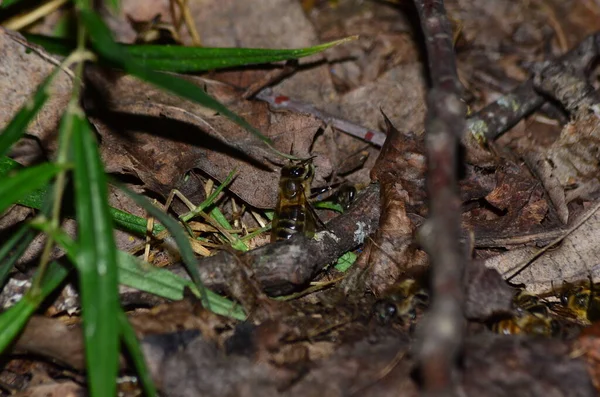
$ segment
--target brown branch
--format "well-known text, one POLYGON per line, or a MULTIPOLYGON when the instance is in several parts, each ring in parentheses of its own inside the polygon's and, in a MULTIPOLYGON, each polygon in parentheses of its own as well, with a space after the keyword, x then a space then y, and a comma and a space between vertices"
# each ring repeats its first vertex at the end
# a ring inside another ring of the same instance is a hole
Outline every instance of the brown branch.
POLYGON ((201 259, 198 266, 202 280, 208 288, 229 291, 228 283, 234 274, 240 272, 239 265, 244 264, 252 269, 257 280, 265 291, 272 295, 282 295, 291 293, 306 285, 323 267, 335 261, 340 255, 359 246, 369 234, 373 233, 377 227, 380 215, 379 200, 379 185, 373 183, 364 192, 350 210, 327 224, 327 231, 319 232, 313 240, 300 235, 274 244, 269 244, 237 256, 229 252, 223 251, 213 256, 201 259))
MULTIPOLYGON (((537 92, 532 78, 521 84, 510 93, 500 98, 475 114, 467 120, 467 126, 470 133, 482 140, 493 140, 511 128, 528 115, 534 112, 546 102, 546 98, 541 93, 537 92)), ((567 69, 582 75, 600 55, 600 32, 587 37, 576 47, 555 62, 550 62, 543 65, 539 74, 543 74, 543 70, 560 69, 567 69)))
POLYGON ((420 241, 430 258, 432 279, 432 304, 420 330, 420 344, 419 357, 421 374, 426 392, 437 395, 450 395, 453 391, 457 358, 462 344, 465 320, 463 313, 464 295, 462 286, 466 259, 460 244, 460 197, 458 193, 457 171, 458 167, 457 148, 465 130, 465 108, 460 100, 462 88, 457 76, 451 29, 442 0, 415 0, 425 40, 432 88, 428 94, 428 112, 426 120, 426 142, 428 161, 427 183, 429 198, 429 217, 420 236, 420 241))
MULTIPOLYGON (((244 297, 237 297, 239 275, 245 273, 239 266, 248 266, 255 279, 264 290, 272 295, 282 295, 291 293, 307 285, 317 273, 344 253, 358 247, 367 236, 374 232, 379 223, 380 211, 379 199, 380 189, 378 184, 371 184, 358 198, 353 206, 346 212, 327 224, 328 230, 318 233, 316 239, 308 239, 299 235, 289 240, 267 245, 236 256, 229 252, 221 252, 214 256, 199 260, 198 267, 204 285, 214 290, 225 291, 244 301, 244 297)), ((153 306, 165 301, 163 298, 125 286, 120 286, 121 304, 126 305, 148 305, 153 306)), ((30 280, 11 279, 0 294, 0 304, 4 307, 10 306, 15 294, 21 294, 30 284, 30 280)), ((67 286, 53 304, 57 311, 66 311, 79 309, 79 300, 73 287, 67 286)), ((177 264, 168 269, 178 274, 189 278, 183 265, 177 264)))

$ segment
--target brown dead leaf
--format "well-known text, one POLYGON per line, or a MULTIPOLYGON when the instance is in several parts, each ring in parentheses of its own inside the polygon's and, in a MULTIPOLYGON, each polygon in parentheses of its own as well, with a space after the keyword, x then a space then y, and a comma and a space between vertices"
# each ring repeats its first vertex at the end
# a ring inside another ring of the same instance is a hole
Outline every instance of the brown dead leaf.
POLYGON ((83 397, 87 395, 86 391, 83 387, 72 381, 65 381, 63 382, 54 382, 47 384, 38 385, 30 387, 23 391, 13 395, 15 397, 83 397))
MULTIPOLYGON (((598 266, 598 257, 600 257, 600 213, 595 212, 588 220, 570 234, 555 248, 547 251, 534 261, 510 282, 521 283, 527 285, 527 290, 535 294, 551 291, 554 285, 558 285, 565 281, 569 282, 586 279, 590 274, 596 283, 600 278, 600 266, 598 266)), ((511 275, 529 260, 540 249, 533 247, 526 247, 509 251, 486 260, 486 266, 497 269, 505 277, 511 275)))
MULTIPOLYGON (((0 130, 4 128, 22 106, 29 100, 39 84, 55 69, 59 61, 36 45, 28 44, 21 35, 4 29, 0 27, 0 130)), ((28 127, 27 133, 36 137, 44 149, 53 152, 56 147, 56 133, 59 122, 70 96, 72 85, 72 77, 66 72, 59 72, 50 90, 50 98, 37 116, 28 127)), ((38 159, 44 156, 38 152, 38 159)))
POLYGON ((513 163, 505 162, 504 166, 496 170, 496 186, 490 193, 485 196, 485 200, 501 213, 501 216, 486 214, 492 219, 473 218, 470 222, 478 232, 488 235, 494 232, 499 235, 506 236, 522 234, 540 227, 541 222, 545 219, 548 209, 548 205, 545 199, 543 190, 539 183, 531 177, 524 167, 513 163))
POLYGON ((409 132, 401 133, 386 119, 388 137, 377 161, 371 172, 371 179, 381 183, 381 205, 382 211, 379 227, 373 239, 369 240, 353 272, 360 272, 368 268, 367 284, 371 290, 380 295, 394 283, 400 275, 413 267, 425 264, 425 254, 416 248, 412 237, 416 226, 408 216, 408 212, 420 215, 425 215, 425 195, 424 176, 426 163, 423 151, 423 140, 409 132))
POLYGON ((348 36, 357 35, 358 39, 340 46, 328 50, 327 57, 331 63, 330 72, 337 90, 342 94, 372 82, 390 69, 401 64, 416 62, 419 55, 419 50, 417 44, 413 38, 414 25, 410 23, 409 15, 399 7, 383 7, 377 3, 353 0, 341 2, 335 7, 320 6, 308 15, 318 31, 322 41, 329 41, 348 36))
MULTIPOLYGON (((205 46, 224 47, 268 48, 300 48, 320 44, 315 29, 305 15, 299 2, 294 0, 255 0, 251 2, 232 0, 204 0, 189 3, 191 11, 205 46)), ((321 64, 325 59, 323 54, 318 54, 299 60, 300 70, 274 87, 274 91, 320 107, 336 98, 336 94, 326 64, 321 64), (302 65, 308 65, 305 69, 302 65)), ((219 79, 244 88, 258 80, 269 72, 269 68, 263 70, 219 73, 219 79)))
POLYGON ((340 100, 327 106, 327 110, 334 114, 338 114, 347 119, 369 128, 376 129, 382 124, 381 110, 389 117, 392 124, 403 131, 410 131, 418 135, 422 134, 426 108, 424 100, 425 84, 422 66, 417 63, 411 63, 392 68, 373 82, 362 86, 345 94, 340 100))
MULTIPOLYGON (((271 208, 275 206, 279 175, 266 160, 270 160, 281 164, 285 161, 276 156, 261 142, 251 134, 222 116, 193 103, 168 94, 130 77, 118 77, 111 80, 94 71, 89 77, 96 87, 103 87, 103 93, 109 100, 108 110, 87 105, 93 115, 92 120, 102 136, 101 151, 107 172, 132 174, 142 180, 144 187, 166 197, 173 188, 178 188, 186 172, 197 167, 219 181, 223 181, 230 171, 237 170, 237 177, 229 187, 231 191, 250 204, 260 208, 271 208)), ((273 140, 276 148, 283 152, 289 152, 292 147, 296 156, 307 157, 314 137, 322 123, 310 116, 285 113, 269 113, 267 104, 239 99, 239 91, 225 84, 199 78, 189 77, 189 81, 205 88, 208 93, 240 115, 273 140)), ((321 157, 315 160, 317 167, 317 180, 332 171, 328 160, 321 157)))
POLYGON ((530 147, 532 160, 529 165, 539 177, 548 191, 554 205, 565 223, 568 218, 568 210, 565 205, 577 198, 587 199, 600 190, 599 166, 600 158, 600 120, 593 114, 584 114, 565 126, 559 138, 552 146, 545 150, 538 150, 534 147, 530 147))

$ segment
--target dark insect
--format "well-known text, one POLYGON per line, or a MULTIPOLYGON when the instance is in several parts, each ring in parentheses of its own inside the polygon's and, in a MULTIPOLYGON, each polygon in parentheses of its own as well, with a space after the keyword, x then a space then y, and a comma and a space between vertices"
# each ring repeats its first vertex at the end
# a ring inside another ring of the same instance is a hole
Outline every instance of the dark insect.
POLYGON ((429 303, 429 295, 426 289, 426 283, 423 277, 409 277, 398 281, 384 293, 383 297, 374 304, 373 309, 373 315, 380 324, 387 324, 396 320, 412 322, 417 318, 417 310, 426 308, 429 303))

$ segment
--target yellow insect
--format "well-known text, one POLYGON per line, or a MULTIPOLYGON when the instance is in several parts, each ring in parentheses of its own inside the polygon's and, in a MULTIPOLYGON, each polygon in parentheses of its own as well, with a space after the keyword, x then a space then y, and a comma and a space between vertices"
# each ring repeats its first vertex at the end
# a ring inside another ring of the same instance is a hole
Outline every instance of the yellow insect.
POLYGON ((382 324, 386 324, 398 320, 411 322, 415 320, 417 316, 417 311, 425 309, 429 303, 429 295, 427 289, 427 273, 423 272, 413 275, 404 277, 399 280, 384 293, 382 298, 377 301, 373 307, 373 313, 377 321, 382 324))
POLYGON ((308 237, 314 236, 316 224, 308 199, 314 174, 314 166, 311 158, 298 163, 287 165, 282 168, 279 184, 278 199, 272 225, 271 242, 289 239, 296 233, 301 233, 308 237))
POLYGON ((550 308, 557 314, 580 325, 586 326, 596 321, 600 320, 600 296, 598 293, 598 285, 595 285, 591 279, 587 281, 581 281, 573 283, 565 282, 559 290, 555 291, 555 295, 559 298, 561 305, 555 305, 550 308))
POLYGON ((506 335, 513 335, 524 334, 549 337, 557 335, 560 331, 560 326, 558 322, 550 316, 550 311, 548 305, 536 296, 528 294, 524 291, 519 291, 513 299, 513 303, 515 310, 514 314, 494 319, 490 324, 491 328, 494 332, 506 335))

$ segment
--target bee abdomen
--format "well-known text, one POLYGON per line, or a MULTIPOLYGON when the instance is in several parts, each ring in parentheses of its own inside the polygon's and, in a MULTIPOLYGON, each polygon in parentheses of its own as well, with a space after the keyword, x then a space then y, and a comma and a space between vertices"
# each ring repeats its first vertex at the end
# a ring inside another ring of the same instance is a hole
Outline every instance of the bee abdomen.
POLYGON ((278 215, 276 224, 272 232, 271 240, 276 241, 285 240, 290 238, 295 234, 299 232, 305 232, 306 226, 306 220, 307 216, 305 208, 300 205, 291 205, 282 208, 278 215))

